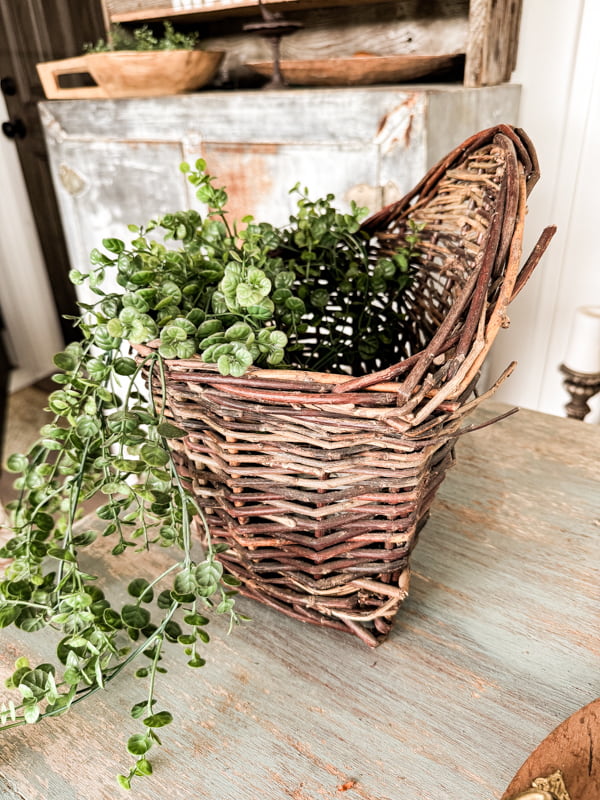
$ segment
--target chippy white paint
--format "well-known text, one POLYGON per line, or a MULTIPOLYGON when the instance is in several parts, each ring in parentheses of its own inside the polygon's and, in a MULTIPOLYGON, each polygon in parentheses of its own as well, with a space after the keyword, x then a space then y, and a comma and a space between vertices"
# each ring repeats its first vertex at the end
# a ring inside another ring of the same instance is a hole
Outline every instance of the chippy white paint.
POLYGON ((90 252, 106 236, 127 236, 127 223, 143 223, 155 215, 197 203, 188 182, 178 169, 180 160, 206 159, 209 170, 228 188, 230 216, 234 219, 249 214, 282 225, 295 209, 295 199, 288 191, 297 180, 308 187, 313 198, 333 192, 342 208, 353 200, 373 211, 409 191, 430 165, 474 131, 500 122, 515 122, 520 94, 518 86, 501 86, 474 90, 455 85, 422 85, 307 90, 212 92, 142 100, 46 102, 40 106, 52 170, 72 265, 85 270, 90 252))
POLYGON ((406 147, 410 140, 411 133, 416 113, 423 110, 416 107, 418 99, 417 95, 413 95, 400 105, 396 107, 388 114, 382 122, 381 126, 374 139, 375 143, 380 146, 383 153, 386 154, 398 147, 402 148, 406 147))

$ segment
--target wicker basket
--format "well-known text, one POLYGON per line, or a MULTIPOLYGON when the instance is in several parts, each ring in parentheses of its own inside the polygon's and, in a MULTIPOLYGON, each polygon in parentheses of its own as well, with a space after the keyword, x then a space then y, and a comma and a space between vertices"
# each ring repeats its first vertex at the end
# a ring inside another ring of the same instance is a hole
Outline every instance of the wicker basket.
POLYGON ((555 229, 546 229, 524 267, 519 270, 527 195, 539 176, 534 149, 522 130, 500 125, 471 137, 432 169, 409 195, 371 217, 365 224, 374 254, 393 253, 410 219, 425 224, 419 244, 419 273, 404 300, 405 318, 393 349, 393 366, 359 377, 294 370, 251 369, 243 378, 224 377, 199 359, 167 362, 167 412, 189 435, 173 443, 180 471, 207 514, 213 542, 225 542, 230 548, 221 556, 227 569, 242 581, 241 592, 298 619, 353 633, 373 647, 386 637, 409 587, 409 558, 437 490, 453 460, 453 447, 466 415, 493 389, 478 397, 475 392, 479 371, 499 329, 508 325, 507 306, 524 285, 555 229))

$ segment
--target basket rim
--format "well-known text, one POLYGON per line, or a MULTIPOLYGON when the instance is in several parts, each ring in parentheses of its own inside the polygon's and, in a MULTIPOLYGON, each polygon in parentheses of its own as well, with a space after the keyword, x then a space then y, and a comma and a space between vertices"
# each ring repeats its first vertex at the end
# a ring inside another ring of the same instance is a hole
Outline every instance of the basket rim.
MULTIPOLYGON (((462 164, 468 156, 489 145, 497 146, 505 165, 500 191, 496 200, 495 223, 487 229, 477 260, 428 343, 416 352, 388 367, 358 377, 338 371, 322 372, 293 366, 271 369, 252 366, 241 377, 221 376, 216 364, 205 363, 199 353, 187 359, 164 359, 170 379, 210 384, 240 398, 287 404, 343 405, 362 404, 375 393, 386 393, 401 414, 409 414, 415 424, 424 420, 436 409, 458 413, 465 400, 465 390, 473 387, 484 360, 500 329, 509 325, 506 309, 526 283, 555 231, 554 227, 545 229, 525 264, 521 268, 522 244, 528 195, 540 176, 535 148, 522 129, 506 125, 497 125, 471 136, 430 169, 410 193, 372 215, 362 223, 362 229, 373 234, 410 215, 414 198, 435 196, 436 188, 446 172, 462 164), (498 263, 502 270, 496 295, 491 299, 492 269, 498 263), (437 383, 427 384, 432 366, 437 369, 437 383), (413 395, 418 388, 420 408, 416 408, 413 395), (464 313, 465 318, 457 329, 457 324, 464 313)), ((160 339, 146 344, 129 344, 142 357, 148 356, 160 346, 160 339)), ((512 370, 513 363, 491 388, 496 389, 512 370)))

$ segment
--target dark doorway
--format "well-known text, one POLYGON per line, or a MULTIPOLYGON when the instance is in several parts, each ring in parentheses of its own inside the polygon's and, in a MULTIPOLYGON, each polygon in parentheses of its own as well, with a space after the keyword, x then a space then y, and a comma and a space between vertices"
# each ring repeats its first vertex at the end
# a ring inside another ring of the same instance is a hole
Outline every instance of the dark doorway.
MULTIPOLYGON (((73 340, 76 335, 71 323, 62 316, 77 314, 76 296, 68 277, 70 267, 60 218, 51 178, 43 133, 36 104, 44 98, 35 63, 79 55, 85 42, 93 42, 107 34, 101 0, 0 0, 0 86, 5 98, 9 119, 2 121, 2 132, 13 140, 18 153, 63 334, 66 342, 73 340)), ((3 187, 3 191, 10 191, 10 187, 3 187)))

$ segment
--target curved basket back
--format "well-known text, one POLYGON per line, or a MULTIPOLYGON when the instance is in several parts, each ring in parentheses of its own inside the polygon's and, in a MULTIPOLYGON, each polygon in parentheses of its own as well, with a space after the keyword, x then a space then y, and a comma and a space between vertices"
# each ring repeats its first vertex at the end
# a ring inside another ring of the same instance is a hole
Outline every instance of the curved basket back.
MULTIPOLYGON (((527 196, 539 177, 537 160, 533 146, 522 130, 502 125, 481 132, 466 141, 430 170, 412 192, 368 219, 362 227, 372 236, 373 258, 393 254, 405 239, 411 222, 420 228, 415 279, 402 298, 402 324, 394 348, 400 360, 392 366, 337 387, 337 392, 350 392, 402 375, 402 395, 406 401, 427 375, 427 393, 436 392, 437 400, 459 397, 472 384, 500 328, 507 324, 506 308, 535 265, 528 262, 526 274, 519 271, 527 196)), ((547 229, 541 251, 534 254, 536 264, 554 230, 547 229)))

